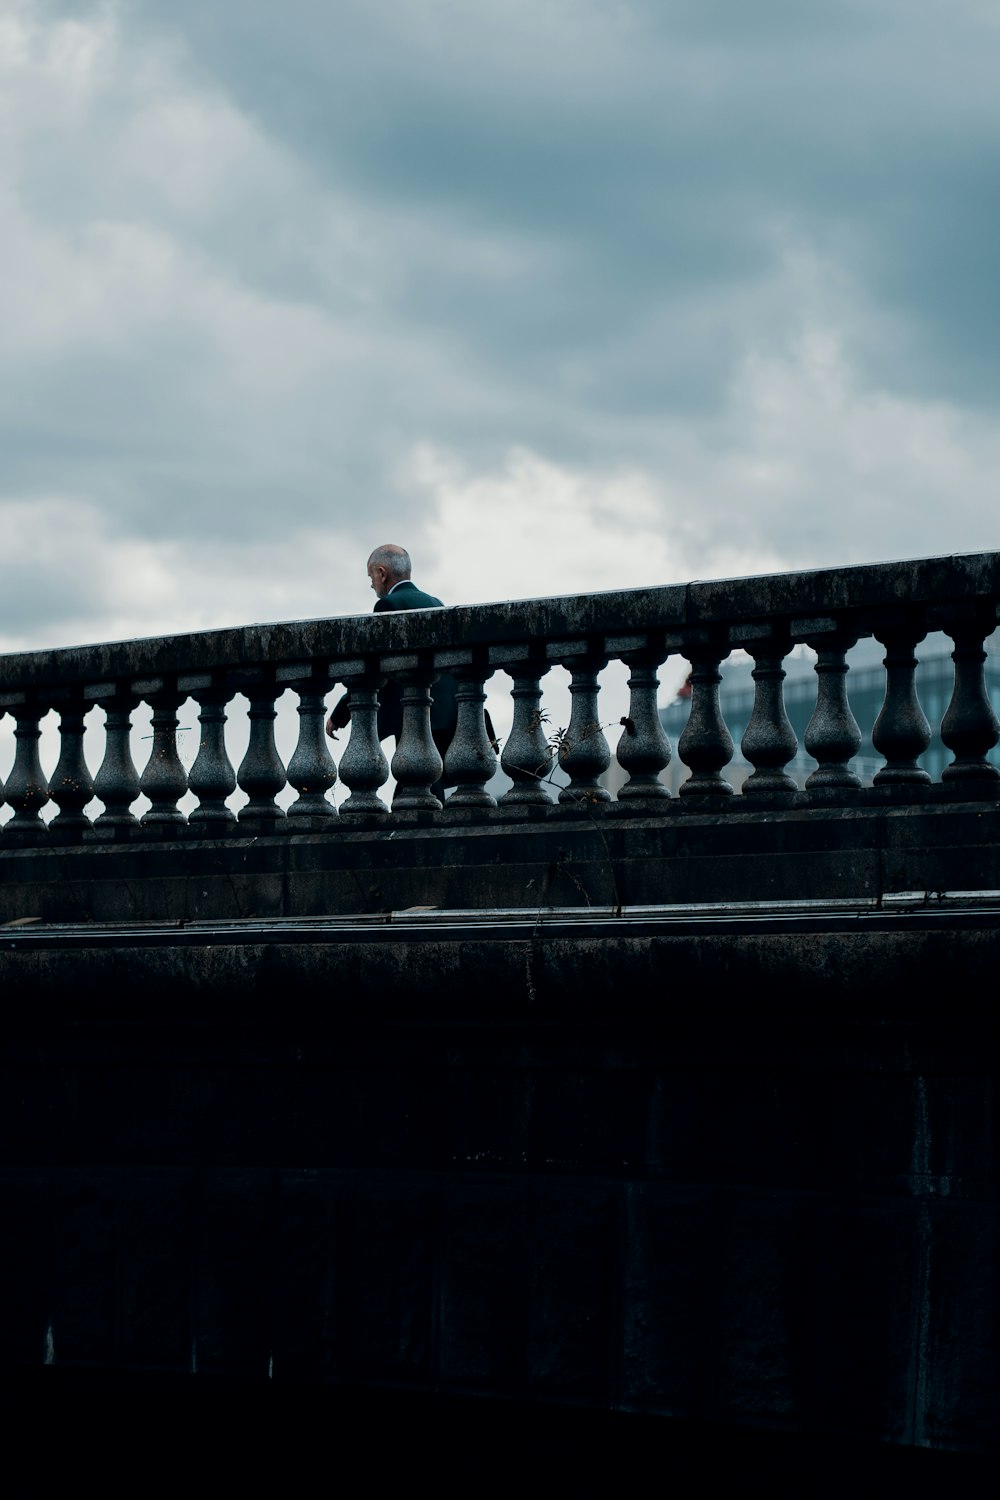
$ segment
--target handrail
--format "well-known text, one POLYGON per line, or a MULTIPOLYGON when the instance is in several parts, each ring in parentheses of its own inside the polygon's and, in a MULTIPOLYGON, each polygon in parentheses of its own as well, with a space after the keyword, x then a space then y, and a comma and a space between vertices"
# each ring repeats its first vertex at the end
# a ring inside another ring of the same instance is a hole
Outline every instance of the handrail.
POLYGON ((14 813, 0 836, 0 846, 113 838, 316 832, 402 819, 538 817, 604 809, 645 817, 722 807, 734 793, 722 773, 734 749, 719 707, 720 663, 737 647, 754 658, 755 707, 742 739, 742 752, 754 769, 737 796, 740 805, 776 808, 877 797, 894 803, 925 800, 934 790, 918 760, 931 734, 913 684, 917 647, 929 631, 943 630, 954 640, 955 685, 939 731, 953 757, 937 790, 969 798, 998 799, 1000 773, 988 758, 1000 731, 983 684, 984 641, 996 628, 1000 598, 1000 553, 992 552, 533 600, 279 623, 0 656, 0 711, 15 718, 16 754, 3 794, 14 813), (886 695, 872 738, 884 763, 867 790, 851 767, 861 739, 849 705, 847 651, 866 635, 886 646, 886 695), (785 769, 800 750, 782 703, 783 659, 801 642, 816 651, 817 701, 803 744, 817 766, 801 792, 785 769), (691 662, 692 714, 676 749, 691 774, 674 799, 659 779, 672 754, 656 709, 658 670, 673 655, 691 662), (601 726, 597 673, 613 658, 629 666, 630 704, 616 758, 628 778, 614 800, 601 782, 612 756, 601 726), (499 670, 512 679, 513 725, 500 761, 512 784, 497 802, 487 789, 498 763, 484 726, 485 683, 499 670), (378 695, 387 679, 401 688, 402 730, 391 765, 396 784, 391 811, 378 793, 390 774, 377 732, 378 695), (558 664, 571 673, 572 716, 555 745, 546 738, 540 704, 544 675, 558 664), (445 755, 446 801, 438 799, 443 766, 429 721, 434 684, 443 672, 454 678, 458 726, 445 755), (352 730, 337 767, 323 732, 327 696, 338 683, 351 690, 352 730), (275 702, 289 686, 299 695, 300 736, 287 768, 274 747, 275 702), (250 744, 240 767, 232 768, 226 744, 226 705, 239 692, 250 701, 250 744), (177 709, 189 696, 198 703, 201 735, 198 757, 188 773, 177 752, 177 709), (140 777, 131 757, 131 716, 141 701, 153 707, 153 751, 140 777), (38 761, 39 723, 52 709, 59 713, 62 753, 50 779, 38 761), (96 705, 106 710, 104 758, 94 777, 83 752, 84 720, 96 705), (555 756, 567 778, 554 803, 547 776, 555 756), (338 811, 327 794, 338 776, 351 792, 338 811), (289 783, 299 795, 286 814, 274 799, 289 783), (250 799, 237 817, 228 803, 238 786, 250 799), (190 790, 200 801, 188 818, 176 804, 190 790), (130 811, 141 793, 152 802, 140 821, 130 811), (60 810, 49 824, 39 815, 50 799, 60 810), (93 820, 86 811, 95 795, 104 808, 93 820))

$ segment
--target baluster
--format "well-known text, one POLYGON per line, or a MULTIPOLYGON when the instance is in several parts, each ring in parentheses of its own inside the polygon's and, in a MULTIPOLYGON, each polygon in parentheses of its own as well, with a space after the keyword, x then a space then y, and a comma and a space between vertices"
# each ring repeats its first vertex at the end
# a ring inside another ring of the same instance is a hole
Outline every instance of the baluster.
POLYGON ((189 825, 201 825, 204 833, 215 837, 236 825, 236 813, 226 805, 226 799, 235 791, 237 784, 236 774, 228 755, 225 739, 226 708, 233 696, 233 691, 220 685, 204 684, 191 681, 188 685, 199 703, 200 738, 198 751, 188 778, 189 789, 199 798, 199 803, 189 815, 189 825))
POLYGON ((952 620, 946 627, 954 642, 955 677, 952 697, 942 722, 940 732, 942 741, 955 758, 942 772, 942 782, 963 786, 968 782, 985 782, 992 786, 1000 777, 1000 770, 987 759, 987 753, 1000 739, 1000 726, 986 690, 983 667, 987 656, 983 647, 984 637, 995 629, 995 619, 973 618, 965 620, 952 620))
POLYGON ((40 720, 49 709, 30 700, 9 707, 15 722, 15 759, 5 790, 6 801, 14 808, 14 815, 5 828, 5 838, 20 843, 36 843, 46 838, 49 830, 38 812, 50 799, 48 786, 39 759, 40 720))
POLYGON ((129 809, 140 794, 139 777, 131 755, 130 736, 134 701, 129 693, 121 692, 106 700, 105 754, 94 782, 94 793, 104 804, 104 811, 95 819, 94 828, 135 828, 139 822, 129 809))
POLYGON ((571 717, 566 733, 558 748, 559 762, 570 778, 570 784, 559 791, 560 804, 593 803, 610 801, 610 792, 599 783, 598 777, 611 765, 611 751, 599 721, 597 673, 606 665, 606 657, 588 655, 575 659, 571 671, 571 717))
POLYGON ((733 756, 733 742, 721 714, 719 701, 720 663, 728 654, 728 646, 696 645, 688 651, 692 666, 690 677, 692 692, 689 718, 678 742, 678 757, 692 772, 679 788, 681 797, 702 796, 730 796, 734 789, 721 773, 733 756))
POLYGON ((49 827, 54 837, 71 836, 92 826, 83 810, 94 796, 94 782, 86 762, 84 751, 85 719, 85 707, 81 698, 75 698, 60 710, 60 725, 61 749, 59 758, 50 783, 50 796, 59 808, 49 827))
POLYGON ((446 807, 450 809, 464 807, 494 807, 497 801, 484 787, 496 772, 497 758, 486 731, 484 709, 486 698, 484 684, 493 674, 493 668, 469 665, 452 668, 457 684, 457 722, 455 735, 446 753, 446 780, 456 787, 447 798, 446 807))
POLYGON ((397 782, 392 804, 394 812, 426 809, 439 810, 442 804, 430 789, 442 776, 443 764, 432 737, 430 720, 431 686, 436 677, 435 672, 424 670, 409 670, 401 674, 402 692, 402 733, 391 763, 391 771, 397 782))
POLYGON ((886 689, 884 701, 872 732, 872 744, 886 762, 873 779, 874 786, 927 785, 931 779, 928 773, 916 763, 918 758, 927 748, 931 739, 930 727, 918 700, 915 682, 916 665, 915 647, 924 637, 923 626, 905 622, 887 626, 875 635, 885 646, 886 689))
POLYGON ((275 703, 280 691, 274 681, 257 683, 244 689, 250 704, 249 713, 250 734, 247 751, 236 774, 239 788, 248 794, 250 801, 238 812, 238 822, 241 828, 258 834, 275 832, 285 826, 285 810, 276 806, 274 798, 286 785, 285 768, 278 754, 274 739, 275 703))
POLYGON ((373 672, 346 675, 342 679, 350 690, 350 713, 349 740, 340 761, 339 772, 341 781, 350 789, 350 795, 341 803, 340 816, 349 818, 388 815, 386 803, 377 794, 379 788, 388 780, 389 768, 377 735, 378 694, 377 688, 380 678, 373 672))
POLYGON ((550 806, 552 800, 545 782, 551 768, 552 751, 546 739, 540 704, 541 697, 540 678, 546 668, 525 658, 507 663, 504 668, 512 680, 513 717, 511 730, 501 754, 501 768, 514 784, 499 798, 499 805, 506 808, 514 806, 550 806))
POLYGON ((307 831, 324 827, 337 816, 336 808, 325 795, 337 780, 337 769, 329 750, 325 729, 325 688, 310 682, 294 684, 300 700, 297 708, 300 724, 298 740, 287 770, 287 779, 300 795, 288 810, 289 817, 296 819, 295 828, 307 831))
POLYGON ((618 802, 626 802, 632 810, 658 810, 670 799, 670 792, 658 775, 670 762, 673 750, 661 722, 657 706, 658 672, 664 652, 648 649, 628 653, 621 658, 631 667, 628 682, 630 693, 629 711, 616 751, 617 762, 630 776, 618 793, 618 802))
POLYGON ((785 646, 774 643, 751 642, 746 647, 756 663, 751 674, 755 684, 754 707, 741 741, 742 754, 755 769, 743 784, 742 794, 750 798, 766 797, 769 801, 786 802, 794 799, 798 791, 795 781, 783 768, 795 757, 798 743, 784 708, 782 686, 785 676, 782 663, 787 651, 785 646))
POLYGON ((152 746, 147 764, 140 778, 140 789, 152 804, 140 820, 143 827, 172 827, 185 824, 186 820, 176 803, 187 791, 188 779, 177 749, 177 709, 184 700, 180 693, 165 689, 151 690, 144 685, 133 685, 133 691, 149 694, 146 700, 152 705, 152 746))
POLYGON ((862 744, 862 735, 850 706, 847 689, 848 666, 845 653, 856 643, 855 634, 838 634, 820 637, 809 643, 816 651, 817 701, 804 736, 805 750, 820 764, 805 781, 810 794, 857 790, 861 785, 860 777, 849 766, 862 744))

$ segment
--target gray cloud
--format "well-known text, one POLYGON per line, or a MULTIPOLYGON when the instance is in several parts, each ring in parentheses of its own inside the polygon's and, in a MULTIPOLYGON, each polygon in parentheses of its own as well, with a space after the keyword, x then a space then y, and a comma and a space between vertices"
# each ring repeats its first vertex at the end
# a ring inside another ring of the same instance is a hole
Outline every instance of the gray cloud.
MULTIPOLYGON (((413 0, 232 0, 74 4, 21 0, 11 8, 0 120, 0 271, 9 299, 0 339, 0 525, 30 502, 101 520, 103 545, 194 548, 226 574, 219 609, 306 611, 309 542, 282 549, 283 539, 339 535, 362 567, 374 531, 447 549, 447 537, 501 525, 519 483, 539 506, 557 493, 587 512, 598 551, 629 473, 675 546, 657 559, 659 569, 801 564, 988 544, 993 414, 1000 388, 996 285, 999 31, 992 10, 968 0, 845 0, 841 3, 548 0, 413 0), (259 576, 267 546, 281 579, 259 576)), ((90 590, 43 561, 32 588, 6 592, 11 620, 62 619, 99 633, 106 587, 90 590)), ((516 548, 505 555, 512 595, 527 588, 516 548)), ((120 624, 140 607, 134 599, 106 614, 120 624)), ((175 629, 192 602, 178 594, 175 629)))

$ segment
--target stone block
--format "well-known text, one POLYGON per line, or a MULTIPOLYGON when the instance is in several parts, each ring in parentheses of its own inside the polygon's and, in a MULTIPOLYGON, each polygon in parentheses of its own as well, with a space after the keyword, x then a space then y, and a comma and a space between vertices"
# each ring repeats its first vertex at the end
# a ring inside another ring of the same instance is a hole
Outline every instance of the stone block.
POLYGON ((829 1181, 849 1191, 910 1192, 910 1173, 920 1165, 914 1161, 919 1100, 916 1080, 909 1072, 898 1072, 884 1067, 880 1069, 859 1068, 831 1073, 825 1081, 827 1107, 823 1117, 823 1139, 818 1158, 829 1181))
POLYGON ((825 1428, 853 1437, 895 1442, 912 1442, 915 1345, 923 1279, 914 1203, 900 1199, 833 1195, 818 1201, 815 1221, 813 1318, 815 1329, 813 1385, 817 1410, 825 1428))
POLYGON ((120 1311, 122 1360, 130 1367, 184 1370, 191 1368, 194 1256, 194 1177, 188 1170, 147 1168, 125 1170, 120 1177, 120 1311))
POLYGON ((618 1174, 634 1172, 643 1159, 646 1139, 649 1078, 644 1071, 631 1067, 597 1066, 584 1070, 573 1068, 540 1068, 534 1071, 529 1160, 535 1170, 577 1170, 618 1174))
POLYGON ((800 1187, 817 1181, 824 1099, 824 1081, 799 1069, 732 1065, 726 1068, 686 1069, 664 1075, 657 1095, 659 1152, 665 1169, 682 1180, 800 1187))
POLYGON ((343 1204, 348 1182, 338 1172, 287 1170, 279 1175, 274 1273, 273 1378, 277 1381, 332 1381, 341 1376, 345 1362, 346 1322, 351 1291, 345 1275, 347 1225, 350 1217, 343 1204))
POLYGON ((523 1389, 528 1312, 531 1284, 525 1229, 528 1184, 496 1178, 485 1181, 459 1181, 447 1192, 442 1234, 440 1308, 440 1377, 445 1388, 516 1394, 523 1389))
POLYGON ((201 1173, 198 1215, 195 1341, 191 1367, 208 1372, 260 1378, 267 1376, 272 1340, 270 1305, 274 1184, 273 1173, 262 1170, 214 1169, 201 1173))
POLYGON ((610 1355, 610 1342, 617 1231, 618 1193, 613 1186, 597 1180, 536 1181, 531 1200, 530 1250, 532 1267, 532 1287, 528 1339, 528 1386, 540 1396, 584 1399, 603 1404, 610 1402, 613 1380, 610 1355))
POLYGON ((622 1342, 622 1398, 624 1403, 692 1420, 714 1414, 714 1321, 709 1310, 719 1293, 714 1280, 715 1192, 711 1189, 653 1181, 631 1183, 627 1190, 627 1243, 624 1278, 622 1342))
POLYGON ((54 1238, 51 1327, 55 1363, 110 1364, 115 1361, 116 1345, 115 1267, 118 1172, 112 1169, 79 1169, 53 1174, 54 1238))
POLYGON ((449 1164, 464 1170, 492 1171, 498 1168, 523 1169, 527 1160, 532 1098, 532 1079, 523 1069, 512 1066, 489 1068, 478 1062, 449 1073, 448 1085, 454 1116, 450 1143, 449 1164))
POLYGON ((368 1176, 359 1183, 354 1201, 351 1237, 349 1334, 350 1352, 349 1379, 424 1387, 430 1382, 431 1368, 434 1248, 436 1205, 431 1186, 425 1179, 393 1173, 368 1176))
MULTIPOLYGON (((931 1190, 941 1193, 996 1202, 998 1153, 996 1080, 979 1072, 950 1072, 928 1072, 923 1078, 927 1165, 931 1176, 931 1190)), ((978 1061, 981 1067, 989 1067, 991 1055, 989 1044, 984 1038, 978 1061)))
POLYGON ((355 1119, 355 1137, 359 1161, 367 1166, 425 1168, 444 1163, 453 1154, 450 1148, 453 1137, 452 1112, 447 1073, 430 1078, 426 1072, 411 1069, 373 1066, 359 1069, 353 1080, 355 1119))
POLYGON ((36 1056, 4 1069, 0 1084, 0 1160, 15 1165, 59 1161, 65 1164, 67 1144, 71 1147, 78 1140, 79 1096, 79 1070, 71 1067, 44 1066, 36 1056))
POLYGON ((318 1144, 307 1139, 296 1105, 299 1070, 282 1066, 269 1068, 234 1062, 230 1067, 215 1067, 202 1085, 207 1095, 207 1108, 198 1134, 203 1152, 202 1160, 225 1166, 276 1166, 284 1164, 311 1164, 318 1144))
POLYGON ((1000 1210, 978 1204, 937 1202, 928 1208, 930 1276, 926 1294, 924 1364, 918 1386, 917 1438, 924 1443, 979 1452, 1000 1452, 1000 1293, 996 1279, 1000 1258, 1000 1210))
POLYGON ((813 1342, 811 1200, 793 1192, 720 1193, 718 1264, 717 1340, 718 1415, 724 1420, 781 1427, 801 1425, 810 1412, 813 1342))
POLYGON ((51 1319, 53 1229, 48 1171, 41 1168, 0 1168, 0 1360, 5 1371, 41 1365, 45 1357, 47 1332, 51 1319))

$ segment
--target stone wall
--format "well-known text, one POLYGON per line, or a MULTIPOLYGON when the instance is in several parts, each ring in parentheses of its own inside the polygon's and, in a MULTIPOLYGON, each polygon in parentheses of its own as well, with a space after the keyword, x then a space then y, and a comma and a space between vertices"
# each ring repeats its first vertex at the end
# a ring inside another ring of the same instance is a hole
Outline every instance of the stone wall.
POLYGON ((2 1104, 4 1370, 55 1367, 204 1375, 585 1406, 802 1433, 989 1452, 999 1443, 995 1279, 1000 1224, 996 1196, 993 1004, 1000 947, 996 908, 984 899, 825 912, 749 908, 625 917, 398 918, 381 926, 285 922, 214 930, 6 930, 0 956, 6 1011, 2 1104))

